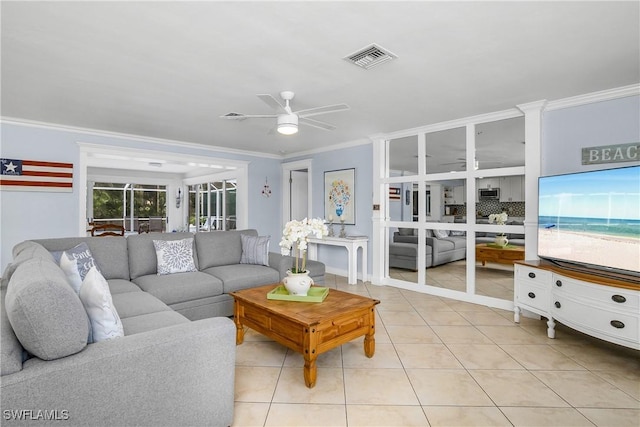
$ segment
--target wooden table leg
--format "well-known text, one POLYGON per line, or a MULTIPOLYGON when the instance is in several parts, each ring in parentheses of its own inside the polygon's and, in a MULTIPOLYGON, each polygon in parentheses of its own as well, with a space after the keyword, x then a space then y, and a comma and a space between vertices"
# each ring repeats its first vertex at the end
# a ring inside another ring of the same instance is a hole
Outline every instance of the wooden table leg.
POLYGON ((315 326, 310 327, 305 327, 304 334, 303 356, 305 361, 304 368, 304 377, 305 383, 308 388, 313 388, 315 385, 317 377, 317 369, 316 360, 318 355, 317 350, 317 335, 315 326))
POLYGON ((237 300, 234 303, 234 320, 236 327, 236 344, 239 345, 243 343, 244 335, 245 331, 243 326, 241 322, 241 314, 242 312, 240 304, 237 300))
POLYGON ((317 377, 317 367, 316 363, 317 355, 314 354, 309 356, 305 355, 304 360, 305 360, 304 369, 304 376, 305 384, 308 388, 312 388, 315 386, 317 377))
POLYGON ((364 338, 364 349, 365 355, 369 358, 373 357, 375 350, 375 340, 374 336, 375 332, 375 309, 371 307, 370 316, 370 326, 369 333, 366 334, 364 338))

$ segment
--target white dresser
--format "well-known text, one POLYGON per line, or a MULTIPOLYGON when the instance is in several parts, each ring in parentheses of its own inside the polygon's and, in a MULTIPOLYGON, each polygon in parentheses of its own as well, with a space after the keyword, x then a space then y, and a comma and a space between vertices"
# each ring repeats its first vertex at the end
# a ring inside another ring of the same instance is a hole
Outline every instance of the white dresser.
POLYGON ((572 328, 604 340, 635 349, 640 349, 640 283, 599 276, 563 269, 545 261, 519 261, 515 263, 514 321, 519 324, 522 309, 547 317, 547 333, 550 339, 555 337, 555 320, 572 328))

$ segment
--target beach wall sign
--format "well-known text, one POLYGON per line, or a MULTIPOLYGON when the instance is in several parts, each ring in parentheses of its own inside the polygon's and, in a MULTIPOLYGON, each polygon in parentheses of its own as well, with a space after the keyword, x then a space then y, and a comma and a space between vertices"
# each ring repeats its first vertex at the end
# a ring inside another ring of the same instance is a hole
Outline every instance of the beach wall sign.
POLYGON ((589 147, 582 148, 582 165, 614 163, 640 161, 640 142, 635 143, 619 144, 613 145, 589 147))

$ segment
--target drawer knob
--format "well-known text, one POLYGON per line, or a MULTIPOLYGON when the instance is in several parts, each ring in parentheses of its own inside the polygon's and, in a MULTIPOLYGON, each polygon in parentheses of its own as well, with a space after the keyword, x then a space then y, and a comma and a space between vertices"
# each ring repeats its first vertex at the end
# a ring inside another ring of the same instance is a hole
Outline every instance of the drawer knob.
POLYGON ((528 295, 528 297, 533 299, 534 298, 536 297, 535 293, 531 292, 529 292, 528 295))
POLYGON ((557 280, 556 282, 556 286, 558 287, 562 287, 562 282, 561 280, 557 280))
POLYGON ((557 301, 556 301, 554 305, 555 305, 556 308, 561 308, 561 303, 557 301))
POLYGON ((612 300, 617 303, 622 303, 626 302, 626 298, 624 296, 615 294, 611 298, 612 300))
POLYGON ((612 320, 610 323, 612 326, 618 329, 621 329, 625 327, 625 324, 621 321, 616 320, 612 320))
POLYGON ((535 273, 531 272, 529 272, 528 275, 528 277, 533 278, 535 278, 536 277, 535 273))

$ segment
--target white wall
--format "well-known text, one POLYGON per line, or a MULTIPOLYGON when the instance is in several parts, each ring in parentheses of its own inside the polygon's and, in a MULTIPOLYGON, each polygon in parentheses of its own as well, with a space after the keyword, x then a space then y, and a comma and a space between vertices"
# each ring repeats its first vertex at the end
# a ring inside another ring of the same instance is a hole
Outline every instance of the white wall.
POLYGON ((640 96, 628 96, 628 97, 543 112, 543 133, 541 151, 541 175, 544 176, 592 170, 597 170, 635 164, 631 162, 593 165, 581 165, 582 156, 581 149, 585 147, 599 146, 640 142, 640 96))
MULTIPOLYGON (((306 159, 312 159, 312 217, 324 218, 324 172, 343 169, 355 168, 355 225, 345 225, 347 235, 367 235, 370 239, 368 249, 368 270, 371 271, 372 246, 371 242, 372 230, 372 198, 373 186, 372 181, 373 151, 372 144, 369 143, 352 147, 339 149, 332 151, 324 152, 287 160, 292 161, 306 159)), ((347 253, 344 248, 324 245, 319 245, 318 252, 318 259, 325 263, 328 271, 346 275, 348 270, 347 253)), ((337 235, 340 229, 339 224, 334 224, 334 229, 337 235)), ((361 271, 360 263, 357 271, 361 271)))

